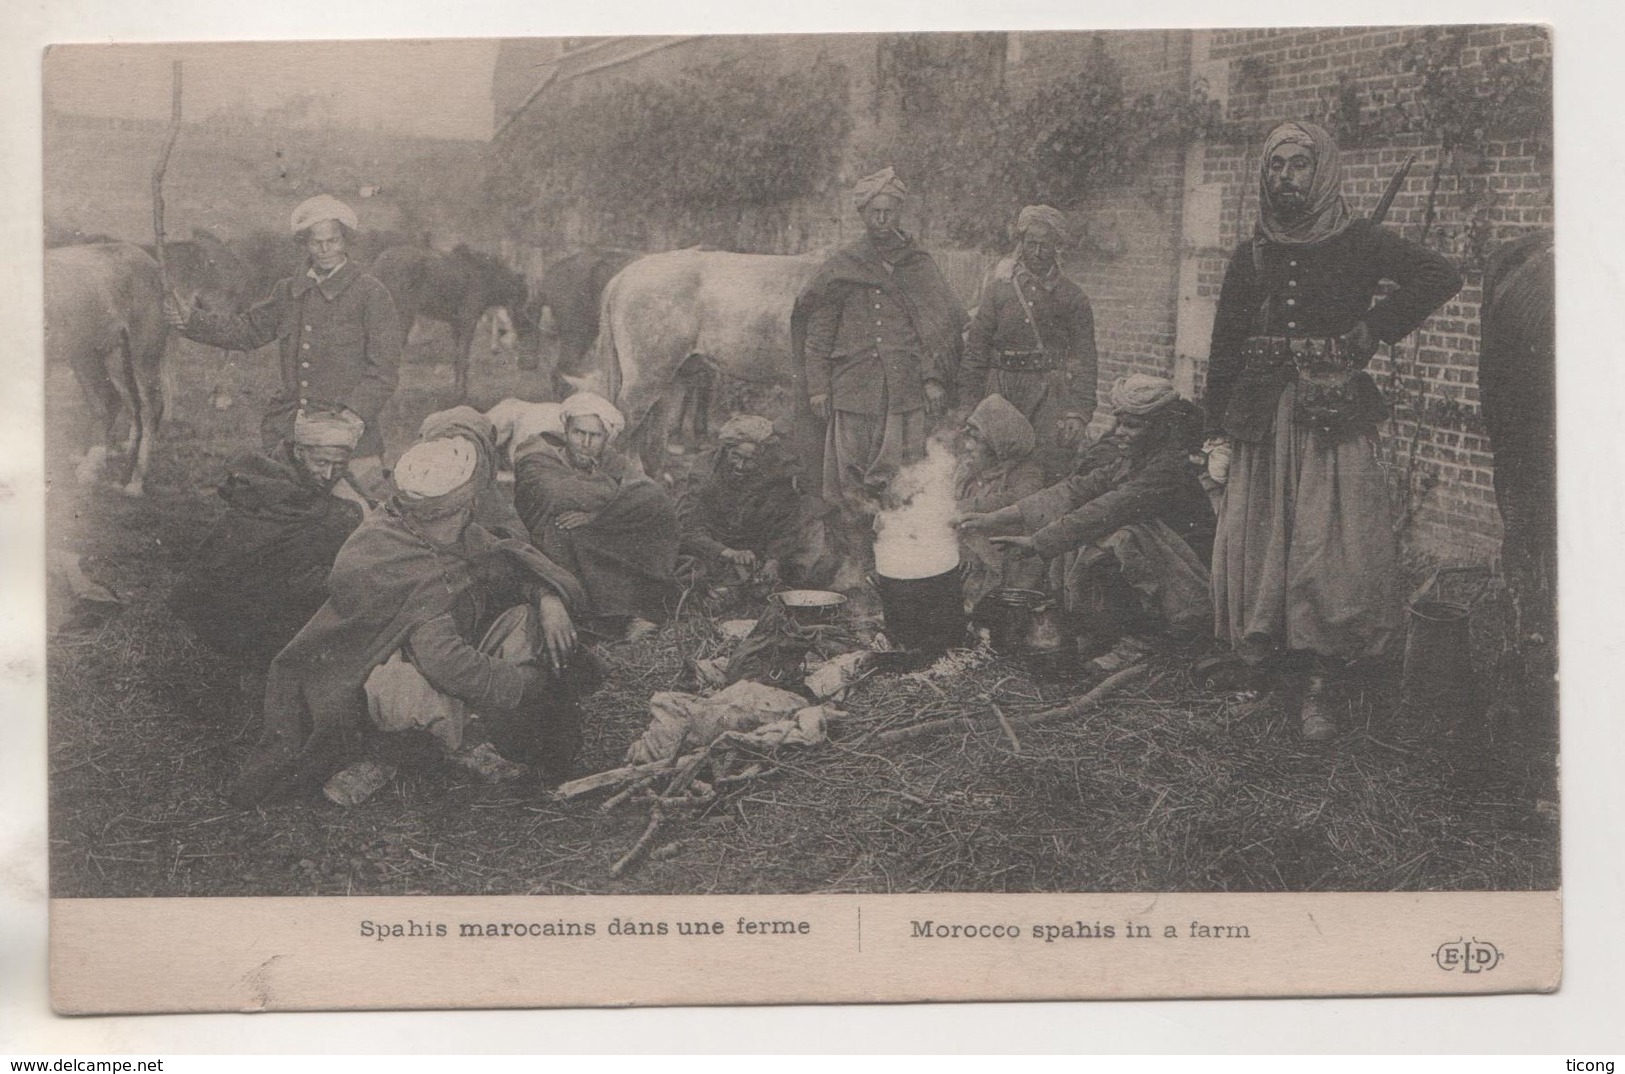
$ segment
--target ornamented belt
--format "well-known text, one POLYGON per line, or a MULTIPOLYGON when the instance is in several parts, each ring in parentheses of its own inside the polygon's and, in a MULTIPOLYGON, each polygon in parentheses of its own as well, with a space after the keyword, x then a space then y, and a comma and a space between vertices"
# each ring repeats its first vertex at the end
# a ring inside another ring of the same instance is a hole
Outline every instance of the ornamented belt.
POLYGON ((1046 350, 1000 350, 992 362, 993 367, 1000 370, 1014 372, 1047 372, 1057 368, 1058 363, 1046 350))
POLYGON ((1252 373, 1271 373, 1288 366, 1298 369, 1313 365, 1350 365, 1341 340, 1334 337, 1302 337, 1254 336, 1247 338, 1240 351, 1245 361, 1245 371, 1252 373))

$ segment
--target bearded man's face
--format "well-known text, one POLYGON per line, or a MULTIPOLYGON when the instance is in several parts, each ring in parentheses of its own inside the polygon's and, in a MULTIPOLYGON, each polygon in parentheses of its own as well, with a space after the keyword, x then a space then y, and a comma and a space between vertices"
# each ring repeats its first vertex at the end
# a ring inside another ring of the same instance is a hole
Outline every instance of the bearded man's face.
POLYGON ((1313 152, 1303 145, 1284 144, 1273 150, 1266 164, 1266 182, 1271 201, 1278 213, 1289 220, 1299 217, 1307 210, 1309 192, 1315 179, 1316 161, 1313 152))

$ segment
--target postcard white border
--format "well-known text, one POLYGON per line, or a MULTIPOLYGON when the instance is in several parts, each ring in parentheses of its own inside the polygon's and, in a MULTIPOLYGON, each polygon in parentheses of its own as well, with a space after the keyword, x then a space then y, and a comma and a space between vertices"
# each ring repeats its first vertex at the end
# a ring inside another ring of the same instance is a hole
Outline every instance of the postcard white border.
POLYGON ((82 0, 8 13, 4 75, 4 235, 15 254, 0 270, 8 356, 7 419, 0 427, 0 538, 7 598, 0 706, 6 725, 0 765, 0 945, 0 1050, 376 1050, 384 1040, 421 1050, 864 1048, 1058 1047, 1110 1051, 1179 1050, 1617 1050, 1621 1037, 1610 1007, 1620 994, 1625 951, 1619 919, 1625 893, 1620 822, 1625 766, 1611 664, 1623 653, 1615 535, 1622 533, 1618 428, 1625 366, 1616 358, 1620 272, 1618 57, 1607 50, 1621 38, 1621 20, 1578 3, 1434 2, 1425 12, 1398 0, 1307 10, 1302 3, 1146 3, 1084 14, 1071 4, 933 5, 928 23, 916 5, 884 9, 850 0, 799 11, 738 1, 707 5, 704 18, 670 5, 601 5, 544 17, 536 5, 454 5, 286 0, 241 11, 199 0, 166 3, 161 12, 112 0, 82 0), (837 1040, 817 1010, 470 1013, 466 1014, 294 1015, 245 1023, 232 1015, 70 1021, 44 1010, 44 771, 39 518, 27 509, 39 497, 39 49, 46 41, 524 35, 544 33, 962 28, 1154 27, 1416 22, 1548 21, 1556 24, 1560 320, 1565 361, 1560 369, 1564 642, 1565 882, 1568 901, 1566 982, 1559 995, 1435 1000, 1362 1000, 848 1009, 837 1040))

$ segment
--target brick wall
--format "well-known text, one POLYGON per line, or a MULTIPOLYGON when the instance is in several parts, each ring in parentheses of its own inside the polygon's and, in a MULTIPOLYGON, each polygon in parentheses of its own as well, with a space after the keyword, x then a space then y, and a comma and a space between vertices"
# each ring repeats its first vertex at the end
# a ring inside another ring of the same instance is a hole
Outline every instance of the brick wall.
MULTIPOLYGON (((1399 496, 1409 480, 1413 545, 1432 554, 1487 559, 1498 550, 1500 525, 1492 490, 1493 459, 1478 419, 1477 348, 1482 252, 1537 228, 1552 228, 1551 161, 1538 158, 1535 146, 1520 142, 1485 144, 1481 159, 1442 161, 1438 140, 1425 132, 1376 135, 1343 151, 1344 193, 1357 215, 1371 212, 1399 163, 1412 152, 1417 159, 1385 222, 1408 237, 1419 238, 1435 169, 1441 172, 1426 242, 1462 267, 1467 283, 1460 294, 1390 355, 1386 348, 1372 364, 1372 374, 1395 410, 1381 437, 1384 457, 1399 496)), ((1229 67, 1228 118, 1247 128, 1250 137, 1232 144, 1206 146, 1201 181, 1222 186, 1220 233, 1229 248, 1248 232, 1256 215, 1256 155, 1262 132, 1279 119, 1338 119, 1338 95, 1359 103, 1358 121, 1374 126, 1413 105, 1418 76, 1400 70, 1396 51, 1420 39, 1420 28, 1215 30, 1208 55, 1229 67)), ((1493 48, 1504 48, 1513 61, 1550 56, 1549 36, 1538 26, 1473 27, 1462 59, 1464 71, 1483 63, 1493 48)), ((1201 293, 1216 297, 1227 252, 1214 251, 1201 262, 1201 293)))
MULTIPOLYGON (((1193 330, 1177 346, 1182 296, 1212 303, 1230 251, 1251 229, 1256 213, 1256 152, 1265 129, 1287 118, 1359 125, 1370 132, 1415 103, 1417 76, 1400 70, 1395 52, 1419 40, 1421 29, 1378 27, 1007 34, 1004 86, 1018 98, 1076 73, 1098 41, 1119 64, 1134 93, 1184 89, 1198 75, 1208 82, 1238 133, 1233 139, 1161 154, 1127 189, 1099 191, 1071 215, 1084 241, 1064 266, 1090 295, 1096 313, 1103 387, 1130 370, 1182 377, 1201 396, 1207 343, 1193 330), (1188 195, 1199 187, 1207 193, 1203 219, 1182 219, 1188 195)), ((1464 268, 1468 285, 1393 356, 1380 353, 1371 370, 1396 410, 1383 432, 1382 449, 1400 500, 1408 480, 1413 516, 1407 539, 1428 554, 1486 559, 1499 547, 1499 522, 1491 489, 1493 460, 1477 419, 1477 332, 1481 277, 1476 259, 1490 247, 1552 223, 1552 166, 1530 144, 1488 143, 1479 159, 1442 162, 1437 138, 1428 133, 1369 133, 1344 151, 1344 191, 1356 213, 1370 213, 1397 164, 1412 152, 1418 158, 1386 221, 1406 235, 1418 237, 1436 168, 1441 171, 1427 241, 1464 268)), ((857 143, 878 129, 873 94, 875 36, 708 38, 662 49, 593 77, 657 77, 728 55, 758 55, 777 63, 808 63, 821 51, 847 66, 857 143)), ((790 206, 718 223, 730 248, 789 253, 846 242, 859 228, 844 195, 852 178, 884 163, 849 156, 842 169, 817 195, 790 206)), ((1471 27, 1462 63, 1467 71, 1501 48, 1514 60, 1550 57, 1549 37, 1540 26, 1471 27)), ((918 221, 923 242, 937 251, 969 304, 990 252, 945 249, 925 213, 918 221)), ((653 220, 635 242, 656 250, 702 241, 688 228, 653 220)), ((571 237, 580 243, 629 237, 597 235, 586 221, 571 237)), ((929 201, 930 176, 907 176, 909 180, 929 201)), ((512 249, 539 266, 544 251, 512 249)))

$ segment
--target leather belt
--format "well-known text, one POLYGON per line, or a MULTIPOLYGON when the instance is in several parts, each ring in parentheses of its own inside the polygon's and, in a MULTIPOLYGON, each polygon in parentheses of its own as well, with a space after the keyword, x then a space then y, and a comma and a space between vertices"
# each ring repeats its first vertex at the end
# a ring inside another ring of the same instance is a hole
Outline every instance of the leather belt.
POLYGON ((1252 336, 1242 344, 1241 354, 1245 362, 1245 371, 1253 373, 1272 373, 1287 367, 1298 369, 1313 365, 1349 365, 1348 357, 1341 340, 1335 337, 1304 337, 1252 336))
POLYGON ((1047 372, 1057 368, 1058 364, 1046 350, 1000 350, 996 355, 992 363, 995 369, 1013 372, 1047 372))

